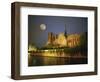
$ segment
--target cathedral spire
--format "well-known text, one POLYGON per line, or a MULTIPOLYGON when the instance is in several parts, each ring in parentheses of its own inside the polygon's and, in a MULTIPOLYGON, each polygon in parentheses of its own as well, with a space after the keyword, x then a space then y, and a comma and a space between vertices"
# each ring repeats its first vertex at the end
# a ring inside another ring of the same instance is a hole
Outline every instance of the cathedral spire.
POLYGON ((65 32, 64 34, 67 38, 67 32, 66 23, 65 25, 65 32))

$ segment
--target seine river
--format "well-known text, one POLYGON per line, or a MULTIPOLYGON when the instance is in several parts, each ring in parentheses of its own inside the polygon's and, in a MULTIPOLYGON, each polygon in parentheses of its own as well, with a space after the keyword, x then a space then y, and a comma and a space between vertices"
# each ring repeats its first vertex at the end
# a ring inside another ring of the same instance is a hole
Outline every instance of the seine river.
POLYGON ((46 56, 48 57, 40 56, 36 56, 30 55, 28 58, 28 66, 42 66, 55 65, 68 65, 81 64, 87 64, 88 62, 87 61, 87 57, 50 57, 46 56))

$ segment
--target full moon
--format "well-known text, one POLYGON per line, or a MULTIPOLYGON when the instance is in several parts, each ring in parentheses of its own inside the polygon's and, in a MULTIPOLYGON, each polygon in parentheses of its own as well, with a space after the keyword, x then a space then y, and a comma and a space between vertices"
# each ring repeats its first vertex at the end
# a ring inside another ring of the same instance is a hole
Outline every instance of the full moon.
POLYGON ((44 24, 40 24, 40 29, 42 30, 46 30, 46 25, 44 24))

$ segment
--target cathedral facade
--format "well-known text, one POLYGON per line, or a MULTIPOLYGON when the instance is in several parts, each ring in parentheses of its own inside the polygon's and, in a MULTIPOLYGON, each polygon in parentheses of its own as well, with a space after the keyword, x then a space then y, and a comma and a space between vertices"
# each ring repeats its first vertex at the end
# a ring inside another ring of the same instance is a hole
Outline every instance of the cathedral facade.
POLYGON ((80 42, 80 35, 78 34, 67 34, 66 29, 65 32, 57 34, 55 34, 51 32, 48 33, 48 40, 46 44, 48 47, 48 45, 52 45, 56 47, 74 47, 79 46, 80 42))

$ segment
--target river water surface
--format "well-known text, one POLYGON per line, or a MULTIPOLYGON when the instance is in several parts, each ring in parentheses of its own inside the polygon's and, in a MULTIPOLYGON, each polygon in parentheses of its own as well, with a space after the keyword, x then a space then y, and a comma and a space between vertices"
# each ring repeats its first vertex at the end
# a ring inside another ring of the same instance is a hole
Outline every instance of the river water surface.
POLYGON ((70 65, 74 64, 72 65, 77 64, 87 64, 88 62, 87 61, 87 57, 50 57, 46 56, 48 57, 44 56, 38 56, 30 55, 28 58, 28 66, 41 66, 54 65, 70 65))

